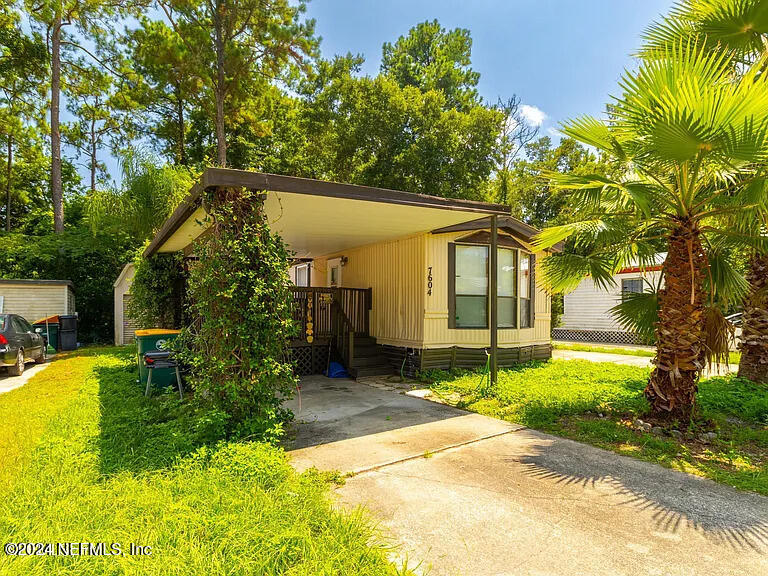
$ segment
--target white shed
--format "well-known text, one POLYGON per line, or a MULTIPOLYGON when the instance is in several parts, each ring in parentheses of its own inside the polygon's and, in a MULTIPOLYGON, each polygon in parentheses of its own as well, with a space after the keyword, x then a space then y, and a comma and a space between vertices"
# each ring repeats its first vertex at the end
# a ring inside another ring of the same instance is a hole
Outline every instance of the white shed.
POLYGON ((124 267, 114 284, 114 337, 116 345, 128 345, 134 343, 134 332, 138 327, 128 313, 127 307, 130 300, 130 290, 135 272, 135 267, 133 263, 128 263, 124 267))
POLYGON ((657 286, 661 275, 662 263, 667 254, 659 254, 653 266, 642 268, 635 266, 625 268, 614 276, 614 285, 606 289, 597 286, 591 278, 585 278, 575 290, 564 295, 564 310, 558 327, 552 330, 552 337, 556 340, 632 344, 640 343, 636 335, 623 329, 609 310, 621 302, 622 294, 647 291, 648 285, 657 286))
POLYGON ((44 318, 55 315, 72 315, 76 313, 74 287, 72 282, 68 280, 7 279, 0 279, 0 313, 7 313, 18 314, 31 323, 44 318))

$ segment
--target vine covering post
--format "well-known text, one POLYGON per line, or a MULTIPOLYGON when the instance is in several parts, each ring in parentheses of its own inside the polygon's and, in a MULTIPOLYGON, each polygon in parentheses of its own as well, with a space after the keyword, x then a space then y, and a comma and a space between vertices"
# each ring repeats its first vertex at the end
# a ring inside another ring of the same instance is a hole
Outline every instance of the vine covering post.
POLYGON ((286 355, 287 346, 295 331, 291 311, 291 294, 289 288, 289 252, 281 238, 270 230, 264 210, 265 195, 260 191, 231 187, 218 187, 208 191, 206 199, 210 229, 196 241, 195 252, 199 259, 190 269, 189 284, 190 315, 194 320, 182 335, 183 358, 191 368, 191 381, 199 397, 213 403, 229 415, 236 433, 270 440, 279 437, 290 414, 281 404, 292 395, 296 383, 291 364, 286 355))

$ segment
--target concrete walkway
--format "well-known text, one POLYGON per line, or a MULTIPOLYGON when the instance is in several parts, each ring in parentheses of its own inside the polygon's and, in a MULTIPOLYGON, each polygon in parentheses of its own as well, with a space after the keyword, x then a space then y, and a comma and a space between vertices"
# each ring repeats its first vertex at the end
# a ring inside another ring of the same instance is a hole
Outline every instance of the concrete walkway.
POLYGON ((600 449, 518 427, 503 428, 503 422, 482 418, 469 421, 466 413, 380 387, 373 388, 356 382, 319 379, 304 385, 302 399, 303 424, 298 424, 296 441, 300 448, 290 454, 299 469, 311 466, 354 473, 337 492, 342 507, 366 506, 394 542, 401 543, 398 557, 422 562, 420 570, 439 575, 543 575, 578 574, 601 575, 768 575, 768 499, 662 467, 616 455, 600 449))
POLYGON ((0 394, 7 392, 20 387, 27 383, 34 375, 49 367, 49 363, 41 364, 30 364, 32 363, 26 365, 25 370, 21 376, 10 376, 5 368, 0 369, 0 394))
POLYGON ((419 458, 450 447, 455 447, 508 432, 521 427, 495 419, 459 410, 449 406, 394 392, 393 387, 373 382, 369 385, 343 379, 327 379, 320 375, 302 379, 300 396, 296 396, 287 406, 293 411, 296 419, 290 444, 293 466, 301 471, 312 466, 328 470, 339 470, 346 473, 359 473, 412 458, 419 458))
MULTIPOLYGON (((593 362, 608 362, 620 364, 644 367, 653 367, 651 357, 606 353, 557 349, 552 349, 552 359, 565 359, 569 360, 576 359, 585 360, 593 362)), ((715 366, 711 369, 708 368, 704 371, 706 376, 724 375, 731 372, 734 373, 738 372, 738 364, 732 364, 726 365, 715 366)))

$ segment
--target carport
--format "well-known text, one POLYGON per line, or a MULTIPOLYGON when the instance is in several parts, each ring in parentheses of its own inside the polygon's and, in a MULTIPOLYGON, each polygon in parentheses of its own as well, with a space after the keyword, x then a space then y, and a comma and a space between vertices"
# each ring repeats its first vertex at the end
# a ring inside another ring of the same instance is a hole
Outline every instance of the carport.
MULTIPOLYGON (((479 222, 481 227, 489 227, 488 297, 489 307, 487 327, 482 330, 487 337, 482 345, 489 347, 491 362, 491 380, 496 378, 498 338, 497 259, 499 216, 509 217, 509 207, 458 199, 449 199, 386 189, 229 169, 209 168, 157 234, 145 251, 144 257, 157 253, 182 251, 189 256, 193 256, 193 243, 210 225, 205 202, 206 192, 235 187, 256 191, 264 197, 264 206, 271 228, 282 237, 298 261, 331 255, 366 246, 379 245, 421 235, 438 233, 459 226, 468 231, 464 226, 479 222)), ((307 302, 295 313, 309 342, 320 337, 327 338, 344 359, 347 368, 362 373, 378 359, 372 357, 354 358, 354 350, 376 346, 376 342, 367 331, 371 301, 370 288, 340 286, 336 288, 296 288, 295 301, 307 302), (338 320, 323 298, 324 292, 330 292, 342 313, 343 320, 338 320), (363 344, 356 347, 352 340, 357 337, 363 344), (308 318, 307 309, 311 309, 312 316, 308 318)), ((416 278, 423 274, 423 279, 412 281, 414 299, 431 284, 431 269, 422 271, 417 260, 407 262, 409 274, 416 278)), ((535 230, 517 221, 516 226, 530 237, 535 230)), ((407 354, 408 344, 396 344, 401 356, 407 354)), ((450 309, 440 312, 448 318, 450 309)), ((393 313, 388 318, 398 317, 393 313)))

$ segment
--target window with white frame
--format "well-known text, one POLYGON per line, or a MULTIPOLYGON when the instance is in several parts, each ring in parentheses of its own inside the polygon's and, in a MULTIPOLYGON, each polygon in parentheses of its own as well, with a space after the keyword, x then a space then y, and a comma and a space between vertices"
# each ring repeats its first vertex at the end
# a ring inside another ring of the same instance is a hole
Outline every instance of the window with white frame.
POLYGON ((295 286, 306 287, 310 286, 310 266, 309 262, 304 264, 298 265, 295 268, 295 286))
POLYGON ((626 278, 622 280, 622 300, 629 294, 643 293, 643 278, 626 278))

